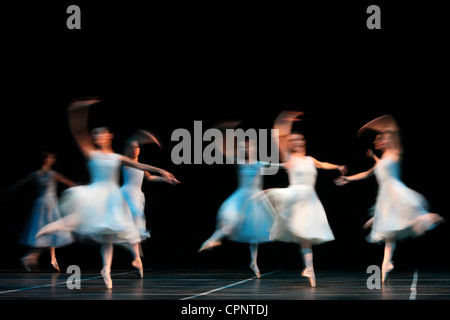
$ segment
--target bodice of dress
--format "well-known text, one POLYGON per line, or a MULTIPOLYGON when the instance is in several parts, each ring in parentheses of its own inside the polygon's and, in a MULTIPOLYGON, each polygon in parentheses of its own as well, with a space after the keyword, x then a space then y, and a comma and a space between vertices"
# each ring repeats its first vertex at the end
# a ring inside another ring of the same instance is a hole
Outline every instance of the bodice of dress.
POLYGON ((377 164, 374 171, 378 184, 381 185, 392 180, 401 181, 401 172, 400 163, 390 158, 382 158, 377 164))
POLYGON ((241 188, 252 189, 250 188, 258 189, 262 189, 263 185, 263 178, 260 172, 261 165, 258 163, 254 164, 242 164, 238 166, 238 187, 241 188))
POLYGON ((92 151, 90 155, 89 159, 87 163, 87 167, 91 178, 91 183, 97 183, 102 182, 113 183, 118 184, 119 178, 120 155, 113 153, 104 153, 97 151, 92 151))
POLYGON ((316 182, 317 170, 313 161, 310 157, 307 156, 302 158, 295 156, 291 156, 289 160, 289 166, 287 171, 289 180, 289 185, 294 186, 298 185, 314 187, 316 182))
POLYGON ((124 181, 123 186, 134 188, 141 189, 144 176, 144 171, 129 167, 122 167, 123 177, 124 181))
POLYGON ((56 181, 54 180, 53 175, 54 177, 54 173, 53 171, 49 171, 49 172, 40 173, 36 172, 34 174, 35 181, 36 181, 38 196, 39 197, 46 195, 56 195, 57 187, 56 181))

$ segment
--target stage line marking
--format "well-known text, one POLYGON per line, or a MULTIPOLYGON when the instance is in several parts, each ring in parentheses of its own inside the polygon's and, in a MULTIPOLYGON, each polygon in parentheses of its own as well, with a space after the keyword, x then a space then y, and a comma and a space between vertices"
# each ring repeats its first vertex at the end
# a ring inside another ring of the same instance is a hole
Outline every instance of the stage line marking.
MULTIPOLYGON (((187 300, 196 298, 202 296, 225 289, 244 283, 252 280, 256 278, 256 276, 250 278, 233 283, 228 285, 211 290, 198 294, 191 296, 185 297, 178 300, 187 300)), ((276 273, 285 269, 279 269, 268 273, 262 274, 261 273, 261 277, 275 273, 276 273)))
MULTIPOLYGON (((66 281, 42 285, 35 286, 22 288, 10 290, 2 291, 0 293, 1 294, 16 292, 34 289, 46 287, 56 286, 57 285, 65 284, 67 283, 67 279, 66 281)), ((97 276, 88 278, 80 279, 80 283, 82 281, 100 278, 102 278, 102 276, 101 275, 97 276)), ((130 273, 137 272, 134 270, 132 271, 131 271, 120 273, 111 274, 111 276, 128 274, 130 273)), ((146 269, 148 270, 144 270, 144 271, 148 271, 152 269, 146 269)))

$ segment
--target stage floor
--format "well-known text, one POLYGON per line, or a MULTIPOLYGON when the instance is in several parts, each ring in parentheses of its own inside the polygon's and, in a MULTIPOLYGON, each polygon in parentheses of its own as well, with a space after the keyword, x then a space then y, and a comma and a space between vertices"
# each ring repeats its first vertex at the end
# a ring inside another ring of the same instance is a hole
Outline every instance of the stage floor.
POLYGON ((413 270, 407 271, 394 270, 390 275, 388 281, 378 289, 369 289, 366 284, 370 275, 363 270, 316 270, 317 288, 311 288, 307 279, 301 277, 299 270, 284 269, 274 270, 261 270, 262 275, 260 279, 256 279, 249 269, 229 270, 207 269, 169 270, 145 269, 143 280, 138 278, 134 270, 112 270, 113 290, 107 290, 100 275, 95 272, 81 272, 80 289, 69 289, 66 282, 71 274, 62 273, 34 272, 29 273, 16 270, 5 270, 0 272, 0 300, 191 300, 346 300, 450 300, 450 272, 413 270))

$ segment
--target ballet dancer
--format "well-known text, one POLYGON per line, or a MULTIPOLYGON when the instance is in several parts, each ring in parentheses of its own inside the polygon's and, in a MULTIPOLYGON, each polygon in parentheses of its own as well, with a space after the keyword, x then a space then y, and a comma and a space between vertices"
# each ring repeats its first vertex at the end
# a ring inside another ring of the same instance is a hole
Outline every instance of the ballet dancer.
POLYGON ((112 282, 110 274, 113 255, 113 244, 132 244, 133 258, 132 265, 138 272, 140 277, 143 278, 143 268, 138 246, 140 239, 139 231, 134 223, 132 215, 128 205, 120 190, 118 182, 120 173, 120 166, 123 165, 145 171, 155 172, 168 179, 175 179, 173 175, 162 169, 136 162, 125 156, 113 152, 112 145, 113 134, 106 128, 97 128, 92 131, 92 138, 87 128, 89 110, 89 106, 101 101, 95 99, 74 101, 69 105, 68 114, 70 129, 81 151, 87 160, 87 165, 91 179, 91 184, 84 186, 74 187, 63 192, 60 203, 60 208, 63 218, 44 227, 38 232, 38 236, 58 229, 74 231, 82 238, 86 238, 101 244, 101 254, 103 265, 101 272, 106 288, 112 289, 112 282))
MULTIPOLYGON (((237 167, 238 181, 238 188, 223 203, 220 207, 217 214, 216 230, 208 240, 204 242, 198 252, 205 251, 221 245, 223 238, 238 242, 249 243, 251 261, 250 266, 256 277, 260 279, 260 271, 257 264, 258 244, 270 241, 270 232, 273 222, 274 216, 273 209, 269 201, 265 195, 261 196, 263 183, 263 178, 260 172, 261 168, 272 164, 256 161, 256 147, 254 141, 249 139, 244 142, 240 142, 237 146, 241 152, 232 152, 226 149, 227 144, 224 138, 222 147, 217 144, 218 149, 229 159, 233 153, 232 163, 238 163, 237 167)), ((224 122, 217 126, 222 129, 233 128, 239 124, 239 122, 224 122)), ((227 164, 232 162, 228 159, 227 164)))
POLYGON ((292 131, 293 121, 300 121, 299 116, 303 115, 303 112, 293 111, 282 111, 274 123, 274 129, 278 129, 278 134, 274 133, 273 139, 279 143, 281 164, 287 171, 290 185, 286 188, 272 188, 265 191, 275 210, 276 216, 271 233, 271 239, 279 241, 297 243, 299 244, 305 267, 301 275, 309 279, 311 287, 316 287, 316 280, 313 265, 313 255, 312 246, 334 240, 334 236, 328 222, 325 210, 316 193, 315 188, 317 169, 338 170, 344 175, 347 169, 345 165, 337 165, 325 162, 321 162, 306 154, 306 142, 303 134, 292 131))
MULTIPOLYGON (((140 235, 142 241, 150 237, 150 233, 147 229, 146 224, 146 219, 144 210, 145 202, 145 196, 141 189, 144 178, 148 181, 155 182, 164 182, 172 184, 180 183, 177 180, 159 176, 151 175, 149 172, 140 170, 127 166, 122 166, 123 184, 120 190, 127 201, 133 217, 134 222, 139 231, 140 235)), ((141 146, 151 143, 154 143, 161 148, 160 140, 156 136, 145 130, 138 130, 131 135, 125 142, 124 155, 130 158, 133 162, 137 162, 140 154, 141 146)), ((141 243, 139 243, 139 249, 140 255, 142 258, 143 254, 141 243)))
POLYGON ((58 231, 47 234, 40 237, 36 237, 37 232, 44 226, 61 218, 60 212, 58 208, 57 183, 63 184, 69 187, 73 187, 77 184, 54 170, 52 168, 56 162, 56 155, 51 152, 43 152, 41 155, 41 166, 39 170, 33 172, 23 179, 12 186, 11 190, 16 189, 26 183, 33 181, 36 184, 37 196, 33 203, 29 220, 20 239, 20 243, 30 248, 25 255, 21 258, 21 263, 26 270, 30 271, 38 265, 39 258, 44 249, 48 248, 50 252, 51 264, 55 270, 60 271, 56 257, 55 248, 70 245, 74 240, 70 232, 64 231, 58 231))
POLYGON ((374 144, 375 149, 381 151, 382 155, 379 160, 370 150, 367 154, 375 160, 375 164, 370 170, 349 176, 342 176, 334 181, 339 186, 343 186, 350 182, 366 179, 374 174, 379 186, 378 193, 373 213, 373 218, 368 221, 364 227, 373 227, 367 239, 369 242, 376 243, 385 242, 384 256, 382 266, 382 283, 386 281, 388 275, 394 268, 392 259, 396 246, 396 241, 410 237, 417 237, 444 220, 440 215, 428 212, 426 199, 420 194, 408 188, 401 180, 400 174, 403 149, 400 137, 400 130, 394 118, 390 115, 385 115, 369 122, 359 130, 358 135, 369 129, 378 132, 374 144))

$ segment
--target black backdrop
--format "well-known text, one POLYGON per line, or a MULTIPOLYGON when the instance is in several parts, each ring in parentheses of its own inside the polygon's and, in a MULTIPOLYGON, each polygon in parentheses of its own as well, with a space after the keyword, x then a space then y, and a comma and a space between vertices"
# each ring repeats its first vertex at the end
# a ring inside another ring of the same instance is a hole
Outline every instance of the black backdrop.
MULTIPOLYGON (((306 111, 304 122, 297 124, 306 134, 309 154, 323 161, 349 165, 351 175, 373 165, 364 153, 371 144, 370 137, 356 138, 356 131, 369 120, 387 113, 393 114, 402 129, 404 146, 403 179, 408 186, 426 196, 433 210, 449 219, 447 144, 449 135, 447 130, 449 46, 448 5, 428 1, 399 3, 377 2, 382 12, 382 30, 368 30, 366 7, 373 3, 364 1, 290 5, 231 2, 193 1, 180 2, 170 1, 163 4, 122 4, 78 2, 81 9, 81 30, 67 30, 66 25, 68 3, 48 4, 44 2, 4 6, 2 20, 2 78, 1 139, 3 172, 0 188, 4 189, 37 168, 37 153, 48 149, 56 151, 59 160, 55 169, 73 180, 87 183, 89 179, 82 157, 69 133, 65 109, 74 96, 99 95, 103 102, 91 108, 90 126, 107 125, 115 132, 114 149, 120 153, 125 138, 136 129, 150 129, 160 137, 164 145, 162 152, 151 145, 143 148, 140 161, 162 167, 174 173, 182 183, 178 186, 143 183, 147 201, 146 213, 152 236, 143 246, 145 267, 177 268, 232 267, 248 266, 249 254, 247 245, 225 241, 222 247, 200 255, 196 251, 214 230, 216 212, 220 205, 236 188, 235 168, 231 165, 174 165, 169 154, 175 144, 169 137, 176 128, 193 129, 194 120, 201 120, 205 130, 214 122, 225 119, 242 119, 245 128, 269 129, 278 113, 285 108, 306 111)), ((365 242, 367 232, 361 228, 375 199, 377 186, 374 178, 340 188, 332 184, 337 172, 319 171, 317 190, 337 240, 314 248, 316 267, 361 268, 381 263, 383 246, 365 242)), ((17 268, 25 249, 17 243, 33 201, 33 186, 27 185, 0 200, 0 268, 17 268)), ((394 257, 397 266, 449 267, 449 228, 445 223, 423 237, 400 243, 394 257)), ((261 269, 276 267, 301 267, 301 259, 295 244, 270 243, 260 246, 259 261, 261 269)), ((62 268, 70 264, 98 268, 101 264, 98 246, 75 244, 56 251, 62 268)), ((286 187, 286 172, 280 171, 277 175, 265 177, 265 187, 286 187)), ((116 248, 113 268, 129 267, 131 258, 125 250, 116 248)), ((50 266, 44 258, 40 267, 50 266)))

